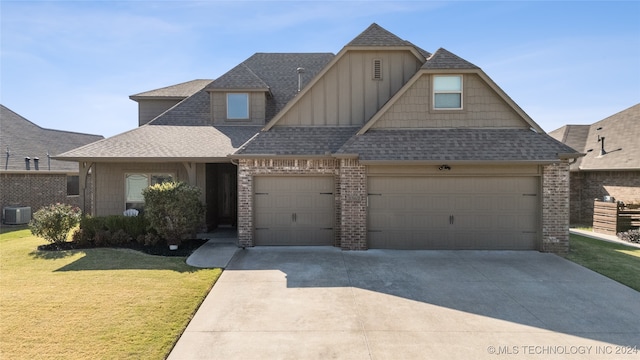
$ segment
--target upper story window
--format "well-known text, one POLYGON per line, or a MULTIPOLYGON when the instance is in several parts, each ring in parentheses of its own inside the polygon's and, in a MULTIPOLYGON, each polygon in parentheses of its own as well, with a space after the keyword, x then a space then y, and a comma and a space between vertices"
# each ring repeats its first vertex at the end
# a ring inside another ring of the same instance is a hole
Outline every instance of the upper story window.
POLYGON ((433 105, 434 109, 462 109, 462 97, 463 93, 462 80, 462 76, 457 75, 455 76, 434 76, 433 85, 433 105))
POLYGON ((249 119, 249 93, 227 93, 227 119, 249 119))

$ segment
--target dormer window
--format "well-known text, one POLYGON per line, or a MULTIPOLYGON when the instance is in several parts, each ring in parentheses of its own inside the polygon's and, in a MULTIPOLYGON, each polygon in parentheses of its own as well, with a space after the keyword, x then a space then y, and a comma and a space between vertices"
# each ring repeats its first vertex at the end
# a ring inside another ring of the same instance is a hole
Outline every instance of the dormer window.
POLYGON ((458 75, 452 76, 451 74, 446 76, 434 76, 433 83, 433 108, 437 110, 441 110, 462 109, 462 96, 463 92, 462 81, 462 76, 458 75))
POLYGON ((227 93, 227 119, 236 120, 244 120, 249 119, 249 93, 227 93))

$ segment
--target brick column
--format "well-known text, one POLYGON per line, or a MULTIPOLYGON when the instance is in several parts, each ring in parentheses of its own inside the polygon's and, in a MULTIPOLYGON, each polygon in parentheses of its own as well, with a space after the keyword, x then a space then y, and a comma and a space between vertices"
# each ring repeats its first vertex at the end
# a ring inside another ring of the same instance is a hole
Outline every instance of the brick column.
POLYGON ((543 187, 542 210, 543 236, 542 251, 560 254, 566 254, 569 249, 569 222, 570 214, 569 165, 567 160, 560 163, 548 165, 543 167, 543 187))
POLYGON ((340 166, 340 185, 341 207, 341 248, 347 250, 367 250, 367 199, 366 170, 365 166, 359 164, 358 160, 354 159, 342 159, 340 166))
POLYGON ((239 245, 249 247, 253 246, 253 216, 252 207, 253 203, 252 199, 253 185, 251 169, 251 160, 239 160, 238 171, 238 222, 237 226, 238 230, 238 237, 239 245))

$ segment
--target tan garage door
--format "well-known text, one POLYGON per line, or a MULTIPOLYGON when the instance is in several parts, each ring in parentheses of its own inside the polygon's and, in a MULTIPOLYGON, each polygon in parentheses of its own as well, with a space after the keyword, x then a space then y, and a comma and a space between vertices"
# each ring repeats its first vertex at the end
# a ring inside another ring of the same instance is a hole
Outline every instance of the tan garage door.
POLYGON ((368 188, 368 242, 370 248, 411 249, 536 249, 539 235, 539 204, 538 177, 388 177, 369 177, 368 188))
POLYGON ((334 195, 334 177, 305 177, 283 176, 275 177, 263 176, 254 178, 254 232, 256 245, 333 245, 334 241, 335 206, 334 195))

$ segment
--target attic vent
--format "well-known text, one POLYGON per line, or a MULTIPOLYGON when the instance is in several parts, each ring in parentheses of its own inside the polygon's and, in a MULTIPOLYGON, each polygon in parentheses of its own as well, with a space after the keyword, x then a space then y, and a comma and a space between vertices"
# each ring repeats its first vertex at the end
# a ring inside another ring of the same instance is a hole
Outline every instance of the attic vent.
POLYGON ((373 72, 372 76, 373 80, 382 80, 382 60, 380 59, 374 59, 373 62, 373 72))

